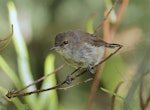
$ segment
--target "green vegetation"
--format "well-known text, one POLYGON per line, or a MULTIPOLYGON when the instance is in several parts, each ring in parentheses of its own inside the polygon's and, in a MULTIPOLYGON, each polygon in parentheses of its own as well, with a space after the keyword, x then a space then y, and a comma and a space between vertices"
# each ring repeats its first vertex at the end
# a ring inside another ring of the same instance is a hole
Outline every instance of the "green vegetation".
MULTIPOLYGON (((100 0, 47 0, 43 1, 39 0, 34 1, 26 0, 4 1, 2 0, 0 2, 0 68, 0 109, 5 110, 9 109, 14 110, 82 110, 86 108, 88 102, 92 84, 92 82, 82 85, 65 90, 53 90, 36 94, 8 99, 5 95, 12 90, 18 90, 30 84, 39 78, 52 72, 64 62, 58 54, 49 50, 53 45, 55 35, 60 32, 68 30, 78 29, 85 30, 90 33, 94 33, 95 28, 103 19, 105 8, 109 9, 112 5, 111 0, 105 0, 105 2, 100 0), (11 24, 13 24, 13 36, 3 37, 8 35, 11 24)), ((122 44, 124 47, 116 54, 108 60, 107 60, 103 66, 102 73, 100 80, 100 86, 96 94, 96 98, 93 103, 93 110, 109 110, 113 108, 116 110, 148 110, 150 107, 150 86, 149 82, 150 78, 150 71, 149 67, 150 63, 149 59, 150 55, 149 32, 150 27, 149 22, 149 10, 147 9, 149 2, 146 0, 142 1, 138 0, 133 0, 128 3, 127 11, 124 14, 112 40, 112 42, 122 44), (113 95, 115 98, 114 103, 112 100, 113 95), (118 84, 123 81, 123 83, 118 87, 118 84), (119 87, 117 91, 114 90, 119 87)), ((57 72, 57 75, 53 74, 37 84, 24 90, 23 92, 28 92, 39 89, 44 89, 55 86, 57 84, 65 80, 66 76, 75 69, 66 65, 64 68, 57 72)), ((116 13, 119 9, 121 3, 120 0, 110 16, 111 28, 117 19, 116 13)), ((73 81, 72 85, 83 81, 86 79, 94 76, 86 72, 86 74, 73 81)), ((102 39, 105 30, 109 31, 104 27, 99 34, 102 39)), ((62 85, 66 87, 69 85, 62 85)), ((108 51, 108 53, 112 50, 108 51)))

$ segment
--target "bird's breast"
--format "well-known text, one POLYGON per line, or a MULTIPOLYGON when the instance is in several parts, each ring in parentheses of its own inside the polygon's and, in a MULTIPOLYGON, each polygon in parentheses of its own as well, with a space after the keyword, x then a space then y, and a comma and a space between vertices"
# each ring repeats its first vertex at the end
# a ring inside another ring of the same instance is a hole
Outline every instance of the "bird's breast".
POLYGON ((63 52, 64 54, 63 53, 64 58, 67 62, 68 63, 73 66, 76 67, 81 67, 85 68, 89 66, 90 64, 90 66, 94 66, 98 64, 101 61, 104 54, 104 46, 96 47, 98 46, 93 46, 87 43, 85 43, 79 46, 78 47, 78 48, 75 46, 69 49, 67 49, 63 52))

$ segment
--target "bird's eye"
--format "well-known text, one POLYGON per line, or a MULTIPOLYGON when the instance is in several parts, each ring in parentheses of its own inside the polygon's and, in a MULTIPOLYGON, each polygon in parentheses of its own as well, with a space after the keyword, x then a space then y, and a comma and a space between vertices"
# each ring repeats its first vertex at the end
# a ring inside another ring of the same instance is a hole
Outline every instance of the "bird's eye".
POLYGON ((64 41, 63 44, 66 45, 68 44, 68 41, 64 41))

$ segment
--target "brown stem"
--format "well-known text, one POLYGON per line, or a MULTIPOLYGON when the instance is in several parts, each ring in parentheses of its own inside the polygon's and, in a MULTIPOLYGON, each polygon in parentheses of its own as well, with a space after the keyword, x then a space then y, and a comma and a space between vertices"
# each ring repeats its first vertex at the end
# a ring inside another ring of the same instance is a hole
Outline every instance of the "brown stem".
MULTIPOLYGON (((103 32, 103 37, 104 41, 109 42, 107 43, 111 42, 110 35, 110 29, 109 18, 104 21, 103 32)), ((105 11, 104 15, 105 17, 108 11, 105 11)), ((106 52, 105 51, 105 53, 106 53, 106 52)))
POLYGON ((5 41, 6 41, 4 45, 0 48, 0 52, 1 51, 7 47, 11 38, 13 34, 13 24, 12 26, 12 30, 11 34, 6 37, 7 38, 0 39, 0 42, 5 41))
MULTIPOLYGON (((115 102, 116 96, 114 95, 112 96, 111 105, 111 110, 116 110, 114 109, 115 107, 115 102)), ((123 83, 123 81, 121 81, 117 86, 114 92, 116 95, 120 87, 123 83)))
POLYGON ((51 75, 62 69, 65 65, 66 64, 63 64, 61 65, 52 72, 38 79, 32 83, 18 90, 12 92, 14 93, 18 93, 30 87, 31 86, 36 84, 45 79, 51 75))
MULTIPOLYGON (((66 80, 64 80, 64 81, 58 84, 57 85, 46 89, 36 90, 30 92, 22 93, 17 92, 17 94, 15 91, 11 91, 6 94, 6 97, 10 99, 16 97, 23 96, 27 96, 35 93, 39 93, 47 91, 56 89, 60 87, 66 83, 66 80)), ((75 80, 76 78, 82 75, 87 71, 85 69, 84 71, 71 78, 71 81, 75 80)))
POLYGON ((140 104, 141 110, 146 110, 147 107, 150 101, 150 93, 149 95, 145 102, 144 103, 143 94, 143 83, 141 81, 139 94, 140 100, 140 104))
POLYGON ((147 99, 145 105, 145 109, 147 107, 150 102, 150 93, 147 99))
POLYGON ((79 82, 73 85, 70 85, 66 87, 60 88, 56 88, 59 90, 65 90, 69 89, 73 87, 75 87, 84 83, 86 83, 92 80, 93 80, 93 78, 89 78, 81 82, 79 82))
POLYGON ((110 31, 111 39, 115 38, 114 37, 119 24, 120 24, 121 21, 126 9, 128 4, 128 0, 122 0, 122 2, 118 10, 117 17, 117 21, 116 19, 115 25, 114 23, 110 31))
POLYGON ((95 96, 96 93, 99 85, 99 79, 101 76, 101 71, 102 65, 99 64, 97 69, 96 74, 94 78, 93 84, 92 85, 90 94, 87 106, 86 110, 91 110, 93 102, 94 102, 95 96))
MULTIPOLYGON (((94 78, 93 84, 92 85, 90 94, 86 109, 86 110, 90 110, 92 107, 93 101, 94 103, 95 95, 96 94, 100 81, 99 83, 99 78, 100 78, 103 65, 100 65, 104 62, 103 61, 98 65, 97 69, 96 74, 94 78)), ((109 37, 109 19, 105 19, 107 18, 103 19, 105 20, 103 24, 100 25, 104 25, 104 31, 103 29, 104 33, 104 41, 108 41, 109 37)), ((109 15, 107 11, 104 15, 104 16, 108 16, 109 15)), ((97 29, 99 28, 98 26, 97 29)), ((106 49, 105 52, 106 54, 106 49)))
POLYGON ((96 34, 103 28, 104 22, 108 17, 109 15, 116 5, 118 1, 119 0, 115 0, 114 4, 113 5, 106 15, 103 19, 102 23, 97 26, 94 31, 94 34, 96 34))
POLYGON ((10 39, 11 36, 12 38, 13 32, 13 25, 11 26, 12 30, 11 28, 11 34, 6 37, 2 39, 0 39, 0 42, 3 41, 10 39))
POLYGON ((143 85, 141 81, 140 88, 139 96, 140 100, 140 104, 141 110, 146 110, 144 109, 144 105, 143 92, 142 91, 143 85))

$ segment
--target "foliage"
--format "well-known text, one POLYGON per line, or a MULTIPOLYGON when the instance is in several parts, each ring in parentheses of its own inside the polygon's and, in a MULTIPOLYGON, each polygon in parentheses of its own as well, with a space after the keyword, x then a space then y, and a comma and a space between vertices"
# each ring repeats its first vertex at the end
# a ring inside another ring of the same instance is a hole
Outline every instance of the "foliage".
MULTIPOLYGON (((12 38, 11 35, 11 34, 3 39, 0 38, 0 53, 1 51, 0 60, 0 65, 2 76, 7 75, 11 81, 11 82, 7 81, 11 87, 4 87, 0 86, 1 99, 0 100, 0 109, 16 109, 20 110, 37 109, 54 110, 79 109, 83 110, 86 106, 91 85, 87 85, 70 89, 68 91, 58 92, 55 90, 38 94, 36 94, 24 97, 12 98, 10 104, 5 96, 6 92, 14 88, 17 90, 31 83, 40 76, 50 73, 55 70, 55 65, 57 68, 59 64, 62 64, 62 60, 57 55, 49 54, 49 49, 52 45, 53 39, 51 36, 55 36, 56 33, 61 31, 85 27, 86 23, 86 30, 90 33, 94 33, 94 27, 102 20, 104 4, 103 1, 89 0, 82 1, 78 0, 74 1, 74 0, 67 1, 57 0, 42 1, 38 0, 35 1, 23 0, 8 1, 7 7, 5 7, 7 0, 5 1, 0 1, 0 7, 3 13, 0 18, 1 29, 8 29, 8 19, 3 19, 9 17, 10 21, 9 25, 13 24, 14 33, 12 38), (9 56, 10 55, 6 55, 12 51, 10 47, 14 48, 16 53, 9 56), (93 11, 99 13, 98 15, 94 13, 89 18, 89 14, 93 13, 93 11), (17 65, 12 61, 17 58, 17 65), (11 38, 12 40, 13 44, 10 43, 11 38), (8 14, 6 11, 8 7, 8 14), (6 98, 4 101, 2 97, 6 98), (13 87, 10 85, 13 84, 13 87)), ((149 109, 150 96, 149 91, 150 86, 149 83, 150 76, 149 75, 149 30, 149 26, 148 20, 149 12, 146 8, 148 4, 146 0, 142 2, 135 0, 129 2, 129 6, 123 19, 115 36, 111 42, 117 42, 124 45, 122 52, 114 56, 106 62, 103 68, 101 80, 100 78, 102 88, 98 90, 98 94, 96 94, 96 100, 94 100, 94 109, 109 109, 111 108, 117 110, 123 109, 126 110, 144 110, 149 109), (112 98, 109 96, 115 96, 113 107, 109 102, 112 98), (115 90, 120 82, 123 81, 117 92, 115 90)), ((47 78, 41 83, 39 85, 28 88, 23 92, 27 92, 38 89, 42 89, 54 86, 58 82, 65 79, 66 74, 73 70, 68 67, 62 69, 57 77, 53 75, 47 78)), ((111 22, 111 27, 117 18, 115 14, 115 10, 113 10, 113 13, 110 18, 111 22)), ((112 4, 109 0, 105 0, 105 4, 108 9, 110 8, 112 4)), ((115 9, 122 10, 118 8, 121 3, 119 2, 115 9)), ((83 77, 91 76, 87 74, 88 75, 83 77)), ((81 78, 77 81, 84 79, 81 78)), ((104 30, 107 30, 105 26, 104 30)))

